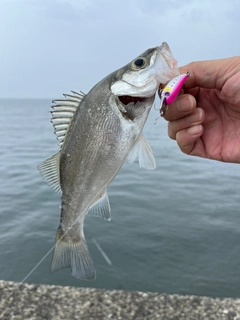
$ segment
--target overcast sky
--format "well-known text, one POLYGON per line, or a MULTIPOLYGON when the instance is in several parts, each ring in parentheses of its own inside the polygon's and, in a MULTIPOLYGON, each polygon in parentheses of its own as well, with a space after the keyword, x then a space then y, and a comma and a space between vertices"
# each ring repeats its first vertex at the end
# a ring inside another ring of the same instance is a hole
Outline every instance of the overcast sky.
POLYGON ((117 1, 111 0, 0 0, 0 97, 59 98, 63 92, 67 93, 71 90, 80 90, 87 92, 100 80, 106 75, 124 65, 150 47, 154 47, 166 40, 180 65, 196 60, 213 59, 227 57, 240 54, 240 43, 239 39, 240 23, 240 1, 236 0, 221 1, 217 0, 163 0, 121 0, 117 1))

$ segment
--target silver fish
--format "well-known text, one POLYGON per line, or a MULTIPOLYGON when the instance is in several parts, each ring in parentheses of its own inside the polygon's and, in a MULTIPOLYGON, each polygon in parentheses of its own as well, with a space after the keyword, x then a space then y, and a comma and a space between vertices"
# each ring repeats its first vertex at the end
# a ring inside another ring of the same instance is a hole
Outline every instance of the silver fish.
POLYGON ((80 93, 73 92, 62 100, 53 100, 52 123, 60 145, 60 151, 56 154, 42 163, 38 168, 45 179, 54 190, 62 193, 60 223, 56 235, 56 242, 51 267, 51 273, 64 268, 70 268, 74 277, 82 279, 95 279, 95 270, 92 259, 88 250, 84 235, 83 227, 86 214, 92 213, 100 216, 110 221, 110 207, 106 189, 124 163, 126 159, 132 164, 138 158, 140 167, 147 169, 154 169, 156 165, 152 150, 141 133, 155 98, 155 94, 159 87, 160 83, 166 83, 179 73, 176 61, 173 57, 167 43, 163 43, 160 47, 149 49, 124 67, 110 74, 92 88, 87 95, 80 93))

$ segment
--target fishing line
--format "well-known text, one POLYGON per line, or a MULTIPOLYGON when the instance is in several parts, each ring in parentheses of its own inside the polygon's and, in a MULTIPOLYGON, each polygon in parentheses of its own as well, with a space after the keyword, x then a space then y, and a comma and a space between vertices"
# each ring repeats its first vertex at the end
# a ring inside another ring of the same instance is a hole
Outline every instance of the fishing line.
MULTIPOLYGON (((19 285, 10 293, 8 297, 6 297, 6 301, 9 300, 9 299, 20 287, 30 276, 39 266, 48 256, 54 249, 58 244, 64 237, 69 230, 70 230, 80 217, 77 217, 75 220, 63 234, 58 240, 50 249, 39 261, 31 270, 21 281, 19 285)), ((105 260, 109 266, 116 270, 118 269, 117 267, 113 265, 111 261, 107 256, 95 239, 93 238, 92 240, 105 260)), ((154 124, 148 129, 147 133, 155 126, 160 116, 156 118, 154 124)), ((3 311, 0 315, 1 318, 10 307, 7 307, 7 309, 3 311)), ((157 112, 160 109, 156 109, 155 104, 154 102, 154 108, 157 112)), ((120 276, 120 279, 124 287, 125 287, 124 282, 123 284, 122 279, 120 276)), ((121 273, 123 273, 122 270, 119 269, 121 273)))
POLYGON ((73 226, 81 216, 79 218, 78 216, 75 220, 63 234, 58 240, 50 249, 43 257, 35 266, 21 282, 21 285, 36 269, 45 259, 53 250, 59 242, 63 239, 66 234, 73 226))
MULTIPOLYGON (((148 133, 149 133, 157 123, 159 118, 161 118, 160 114, 155 120, 155 121, 151 127, 145 132, 148 133)), ((156 108, 155 106, 155 102, 153 106, 154 110, 159 111, 160 109, 161 108, 156 108)))
MULTIPOLYGON (((8 301, 11 296, 15 293, 26 280, 38 267, 46 258, 53 250, 56 246, 63 238, 66 234, 73 226, 81 216, 79 218, 78 216, 75 220, 64 233, 58 240, 43 257, 31 270, 22 280, 18 286, 6 297, 6 302, 8 301)), ((4 319, 1 317, 4 316, 5 312, 11 307, 7 307, 7 309, 6 309, 0 314, 0 318, 4 319)))

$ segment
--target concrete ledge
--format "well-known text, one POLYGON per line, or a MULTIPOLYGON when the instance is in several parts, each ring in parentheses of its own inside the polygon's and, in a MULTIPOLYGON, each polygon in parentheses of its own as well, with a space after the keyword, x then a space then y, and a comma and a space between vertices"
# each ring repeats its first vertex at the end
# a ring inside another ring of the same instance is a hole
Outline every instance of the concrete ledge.
POLYGON ((121 320, 136 319, 153 320, 157 319, 186 320, 196 320, 200 319, 205 320, 240 320, 240 299, 225 298, 225 299, 203 297, 171 295, 152 293, 118 291, 116 290, 112 291, 97 289, 79 288, 29 284, 21 284, 12 282, 0 281, 0 319, 31 320, 88 320, 117 319, 121 320))

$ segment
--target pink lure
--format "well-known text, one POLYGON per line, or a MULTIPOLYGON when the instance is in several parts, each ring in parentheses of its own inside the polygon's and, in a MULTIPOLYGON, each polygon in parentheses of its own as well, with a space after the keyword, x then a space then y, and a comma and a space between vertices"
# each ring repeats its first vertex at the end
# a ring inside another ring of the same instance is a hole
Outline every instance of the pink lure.
POLYGON ((191 75, 187 72, 187 73, 179 75, 174 78, 170 81, 168 83, 164 88, 159 90, 160 104, 160 115, 163 117, 167 108, 168 105, 174 102, 182 87, 187 78, 191 75))

